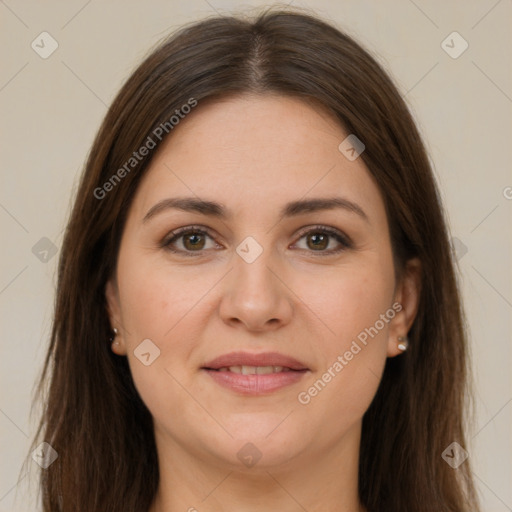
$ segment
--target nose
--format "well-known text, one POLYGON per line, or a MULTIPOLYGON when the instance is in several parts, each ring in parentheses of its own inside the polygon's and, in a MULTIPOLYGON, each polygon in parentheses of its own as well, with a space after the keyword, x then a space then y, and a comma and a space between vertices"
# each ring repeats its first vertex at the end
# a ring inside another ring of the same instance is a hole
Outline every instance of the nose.
POLYGON ((292 292, 286 285, 286 279, 276 262, 272 260, 270 252, 265 250, 254 262, 249 263, 237 255, 234 256, 234 267, 223 282, 224 289, 219 311, 223 321, 233 327, 243 325, 247 330, 258 332, 275 330, 289 323, 293 314, 292 292))

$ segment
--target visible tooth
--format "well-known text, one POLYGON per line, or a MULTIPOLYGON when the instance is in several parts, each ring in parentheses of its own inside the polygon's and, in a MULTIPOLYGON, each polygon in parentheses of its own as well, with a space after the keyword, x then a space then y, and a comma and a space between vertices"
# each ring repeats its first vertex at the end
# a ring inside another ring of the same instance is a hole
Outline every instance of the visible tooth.
POLYGON ((254 375, 256 374, 261 375, 291 371, 289 367, 275 366, 257 366, 259 367, 251 366, 232 366, 228 367, 224 367, 217 370, 223 372, 228 371, 239 374, 248 375, 254 375))
POLYGON ((276 367, 270 366, 262 366, 256 368, 256 373, 260 375, 269 374, 274 373, 276 367))

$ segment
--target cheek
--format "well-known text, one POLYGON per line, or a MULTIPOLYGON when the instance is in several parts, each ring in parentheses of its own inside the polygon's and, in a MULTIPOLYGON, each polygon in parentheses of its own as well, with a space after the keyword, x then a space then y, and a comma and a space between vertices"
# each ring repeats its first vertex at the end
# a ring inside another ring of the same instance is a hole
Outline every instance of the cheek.
POLYGON ((193 340, 200 338, 201 318, 207 314, 204 310, 204 304, 198 301, 205 289, 197 290, 190 286, 190 280, 176 272, 166 272, 159 267, 143 268, 139 266, 130 268, 125 281, 120 280, 119 284, 124 326, 127 333, 125 341, 128 361, 135 386, 142 400, 157 421, 171 417, 177 428, 191 414, 184 410, 193 408, 193 403, 184 390, 189 384, 185 377, 189 375, 190 355, 194 348, 193 340), (149 352, 151 356, 141 357, 141 342, 148 339, 153 343, 142 354, 149 352), (176 404, 180 404, 182 415, 175 416, 176 404), (151 361, 149 365, 144 364, 147 360, 151 361))
MULTIPOLYGON (((306 305, 313 311, 324 326, 321 328, 328 342, 325 348, 332 356, 333 350, 337 352, 345 347, 362 332, 374 325, 385 312, 391 307, 394 289, 394 278, 393 269, 388 265, 386 256, 373 256, 366 258, 360 264, 332 269, 320 279, 316 276, 311 278, 302 278, 297 281, 298 294, 306 305)), ((379 321, 379 330, 387 331, 387 322, 383 328, 379 321)))
POLYGON ((205 324, 212 313, 212 306, 204 295, 219 281, 219 276, 212 272, 202 272, 200 277, 192 267, 173 268, 169 265, 155 264, 149 257, 125 255, 119 259, 118 280, 127 356, 135 384, 143 400, 152 412, 167 410, 174 399, 181 399, 179 382, 186 386, 190 383, 186 380, 197 370, 192 354, 205 328, 205 324), (139 359, 141 342, 148 339, 158 348, 149 345, 150 356, 143 359, 153 360, 152 350, 157 355, 148 367, 139 359))
POLYGON ((341 422, 345 427, 362 416, 370 404, 377 390, 386 360, 389 324, 395 315, 392 305, 394 286, 394 276, 390 257, 380 254, 367 258, 365 264, 339 269, 321 283, 322 292, 306 294, 307 286, 303 288, 304 301, 315 311, 328 329, 323 329, 326 334, 321 338, 322 350, 318 371, 303 389, 298 401, 311 414, 327 415, 326 420, 339 427, 341 422))
POLYGON ((204 272, 201 273, 201 278, 197 277, 198 273, 190 266, 177 267, 144 255, 127 255, 119 260, 119 285, 124 325, 129 334, 128 339, 130 344, 139 343, 142 338, 154 338, 156 342, 163 344, 174 337, 173 333, 178 331, 186 324, 190 324, 189 315, 202 307, 201 299, 209 289, 213 287, 218 277, 204 272))

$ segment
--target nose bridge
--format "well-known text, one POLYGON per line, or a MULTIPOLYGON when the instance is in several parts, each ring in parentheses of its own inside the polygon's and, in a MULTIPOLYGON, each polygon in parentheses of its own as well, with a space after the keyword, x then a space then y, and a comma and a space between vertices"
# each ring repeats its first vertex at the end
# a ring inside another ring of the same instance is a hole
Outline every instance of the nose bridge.
POLYGON ((275 275, 269 269, 276 266, 275 253, 272 248, 268 244, 265 248, 252 237, 247 237, 236 249, 236 255, 234 259, 234 267, 233 278, 235 287, 234 289, 241 299, 245 298, 256 299, 259 297, 269 300, 272 296, 282 291, 276 289, 275 275))
POLYGON ((276 275, 280 266, 276 252, 270 247, 264 247, 252 237, 248 237, 237 246, 233 261, 233 270, 230 274, 226 289, 222 299, 221 312, 224 320, 230 322, 238 321, 244 323, 248 328, 258 330, 264 329, 271 325, 288 322, 291 314, 291 304, 287 289, 276 275))

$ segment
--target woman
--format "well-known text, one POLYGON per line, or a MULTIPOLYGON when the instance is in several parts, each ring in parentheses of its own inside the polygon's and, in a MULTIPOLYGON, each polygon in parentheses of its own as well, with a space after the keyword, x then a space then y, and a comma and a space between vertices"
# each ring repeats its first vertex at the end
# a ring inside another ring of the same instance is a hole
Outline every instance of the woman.
POLYGON ((401 95, 374 59, 347 35, 313 16, 290 12, 266 12, 253 21, 221 16, 186 27, 158 47, 133 73, 112 104, 90 152, 62 248, 54 323, 43 382, 50 381, 39 434, 54 454, 41 477, 44 511, 147 511, 154 512, 238 510, 410 512, 479 510, 468 461, 465 457, 464 400, 468 372, 463 315, 442 208, 424 147, 401 95))

